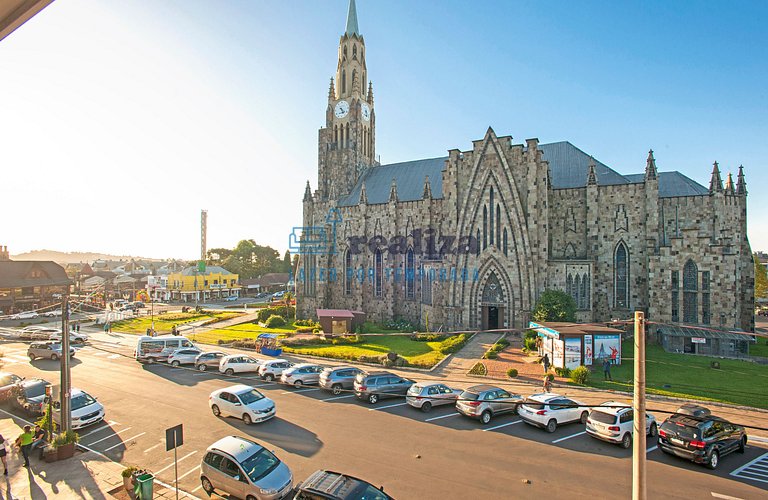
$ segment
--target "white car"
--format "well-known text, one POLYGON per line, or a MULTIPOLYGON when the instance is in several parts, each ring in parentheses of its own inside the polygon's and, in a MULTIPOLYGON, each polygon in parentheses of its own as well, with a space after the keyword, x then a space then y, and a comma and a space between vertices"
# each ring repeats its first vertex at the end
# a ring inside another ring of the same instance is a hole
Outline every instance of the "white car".
POLYGON ((522 420, 529 424, 540 427, 551 433, 555 431, 558 425, 574 422, 586 423, 589 413, 587 406, 583 403, 568 397, 552 393, 544 393, 542 394, 535 394, 526 399, 524 403, 518 407, 518 413, 522 420))
POLYGON ((453 389, 442 383, 432 383, 426 382, 412 385, 408 390, 406 394, 406 402, 411 406, 420 409, 425 412, 429 412, 432 407, 447 404, 455 405, 459 396, 464 392, 460 389, 453 389))
POLYGON ((32 311, 27 311, 29 312, 24 312, 18 313, 12 316, 11 315, 11 319, 17 320, 30 319, 34 319, 39 317, 39 313, 32 311))
MULTIPOLYGON (((70 344, 84 344, 88 339, 87 334, 83 333, 73 332, 69 332, 69 340, 70 344)), ((61 330, 57 329, 55 331, 50 333, 47 339, 50 340, 61 341, 62 337, 61 330)))
MULTIPOLYGON (((93 397, 81 389, 71 388, 71 425, 72 429, 78 429, 102 421, 105 417, 105 411, 103 406, 93 397)), ((54 421, 60 425, 60 411, 53 412, 54 421)))
POLYGON ((219 371, 228 375, 234 375, 235 373, 258 372, 260 365, 262 362, 259 360, 246 355, 230 355, 222 358, 219 365, 219 371))
POLYGON ((62 310, 58 308, 42 313, 43 316, 47 317, 51 317, 62 316, 62 310))
POLYGON ((195 364, 196 358, 203 352, 196 348, 182 348, 174 351, 168 356, 167 361, 171 366, 177 367, 183 364, 195 364))
POLYGON ((271 382, 280 377, 283 371, 293 366, 295 364, 283 359, 276 359, 272 360, 267 360, 261 364, 258 372, 261 377, 266 380, 271 382))
MULTIPOLYGON (((633 423, 633 409, 625 403, 612 402, 606 402, 591 410, 586 423, 586 433, 593 437, 610 443, 619 444, 626 449, 632 445, 633 423)), ((646 413, 646 434, 655 437, 658 433, 658 428, 655 418, 652 414, 646 413)))
POLYGON ((213 414, 217 416, 232 416, 242 419, 246 425, 256 422, 261 422, 270 419, 276 415, 275 403, 253 387, 241 384, 213 391, 209 397, 209 405, 213 414))

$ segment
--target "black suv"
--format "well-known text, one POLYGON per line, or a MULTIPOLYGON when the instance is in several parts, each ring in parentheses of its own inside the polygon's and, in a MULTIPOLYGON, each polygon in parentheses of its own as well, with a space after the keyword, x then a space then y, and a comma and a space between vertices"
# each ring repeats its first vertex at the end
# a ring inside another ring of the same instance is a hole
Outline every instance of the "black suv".
POLYGON ((370 404, 375 404, 382 398, 390 397, 405 396, 408 390, 415 382, 385 371, 378 371, 376 372, 361 372, 356 376, 354 384, 354 390, 357 398, 367 400, 370 404))
POLYGON ((687 404, 679 408, 676 413, 667 418, 659 429, 658 445, 662 452, 674 455, 698 463, 706 465, 710 470, 718 467, 720 458, 734 451, 744 453, 747 442, 747 437, 744 427, 729 422, 719 417, 712 415, 709 409, 697 405, 687 404))
POLYGON ((383 487, 377 488, 363 480, 341 473, 323 470, 318 470, 297 487, 297 493, 293 500, 319 500, 323 499, 340 500, 355 500, 359 499, 374 500, 394 500, 384 492, 383 487))
POLYGON ((48 382, 39 378, 26 379, 18 383, 16 391, 16 404, 26 412, 31 415, 41 415, 44 411, 45 391, 47 386, 52 385, 48 382))

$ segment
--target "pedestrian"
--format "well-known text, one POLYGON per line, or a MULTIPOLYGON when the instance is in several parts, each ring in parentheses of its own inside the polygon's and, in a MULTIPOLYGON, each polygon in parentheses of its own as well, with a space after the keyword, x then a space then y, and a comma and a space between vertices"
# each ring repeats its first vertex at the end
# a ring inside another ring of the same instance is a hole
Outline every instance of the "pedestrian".
POLYGON ((545 373, 548 373, 550 365, 550 361, 548 355, 548 353, 545 353, 543 358, 542 359, 542 363, 544 367, 545 373))
POLYGON ((7 447, 6 442, 2 435, 0 435, 0 460, 2 461, 4 468, 4 475, 8 477, 7 457, 6 459, 7 451, 7 447))
POLYGON ((604 357, 603 359, 603 363, 604 379, 612 381, 611 371, 611 363, 608 357, 604 357))
POLYGON ((551 392, 551 379, 550 374, 546 374, 544 377, 543 384, 543 390, 546 394, 547 393, 551 392))
POLYGON ((30 425, 25 425, 23 429, 23 433, 17 438, 17 443, 20 448, 25 461, 23 466, 28 468, 30 464, 29 463, 29 455, 30 449, 34 439, 34 435, 30 425))
POLYGON ((34 439, 31 445, 30 450, 31 451, 40 446, 45 442, 46 432, 40 425, 36 425, 34 432, 34 439))
POLYGON ((79 333, 80 331, 80 325, 81 324, 77 323, 76 328, 76 332, 79 333))

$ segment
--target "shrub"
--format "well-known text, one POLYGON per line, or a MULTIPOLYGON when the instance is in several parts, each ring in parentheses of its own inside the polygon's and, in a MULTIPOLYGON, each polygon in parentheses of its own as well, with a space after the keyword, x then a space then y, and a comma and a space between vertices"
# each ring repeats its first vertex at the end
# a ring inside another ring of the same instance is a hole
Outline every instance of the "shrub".
POLYGON ((590 370, 584 366, 580 366, 571 371, 570 376, 571 380, 576 383, 582 385, 586 384, 591 374, 590 370))
POLYGON ((509 346, 510 344, 510 342, 505 339, 501 339, 494 345, 499 346, 499 350, 501 350, 509 346))
POLYGON ((69 444, 73 444, 79 443, 80 437, 75 431, 69 430, 56 436, 52 442, 53 446, 57 448, 69 444))
POLYGON ((538 337, 538 333, 534 330, 529 330, 531 329, 527 330, 526 329, 524 336, 525 339, 529 339, 530 338, 535 339, 538 337))
POLYGON ((380 364, 380 357, 378 356, 374 356, 362 355, 358 357, 358 361, 365 363, 369 363, 380 364))
POLYGON ((132 476, 136 471, 141 470, 136 466, 132 465, 130 466, 129 466, 124 469, 123 470, 121 474, 123 478, 127 478, 132 476))
POLYGON ((524 345, 527 350, 532 352, 537 350, 537 342, 535 337, 533 338, 526 337, 524 341, 524 345))
POLYGON ((465 334, 460 334, 458 335, 451 335, 442 342, 438 350, 442 354, 448 354, 456 352, 462 348, 467 341, 469 337, 465 334))
POLYGON ((227 343, 227 341, 223 339, 218 339, 217 342, 218 345, 223 345, 227 343))
POLYGON ((517 377, 518 373, 518 370, 513 368, 511 368, 507 370, 507 374, 510 378, 514 378, 517 377))
POLYGON ((319 323, 317 323, 310 319, 301 319, 303 320, 298 320, 294 321, 294 325, 299 326, 310 327, 314 327, 319 326, 319 323))
POLYGON ((483 358, 486 359, 494 359, 498 358, 498 354, 496 351, 490 350, 484 354, 483 358))
POLYGON ((554 377, 555 378, 553 374, 549 373, 545 375, 549 380, 550 381, 554 381, 554 377))
POLYGON ((296 333, 313 333, 315 329, 316 328, 305 326, 301 326, 303 327, 296 328, 296 333))
POLYGON ((272 315, 265 321, 265 326, 268 328, 275 328, 285 326, 286 322, 282 316, 276 315, 272 315))
POLYGON ((476 375, 484 376, 487 375, 487 369, 483 363, 482 362, 478 362, 470 369, 469 374, 476 375))
POLYGON ((555 372, 558 376, 563 377, 569 377, 571 372, 570 368, 565 367, 563 368, 555 367, 555 372))
POLYGON ((451 335, 447 334, 425 333, 415 333, 410 336, 410 340, 417 341, 430 342, 443 341, 447 339, 451 335))
POLYGON ((313 328, 312 331, 312 333, 317 334, 321 333, 323 331, 319 328, 313 328))

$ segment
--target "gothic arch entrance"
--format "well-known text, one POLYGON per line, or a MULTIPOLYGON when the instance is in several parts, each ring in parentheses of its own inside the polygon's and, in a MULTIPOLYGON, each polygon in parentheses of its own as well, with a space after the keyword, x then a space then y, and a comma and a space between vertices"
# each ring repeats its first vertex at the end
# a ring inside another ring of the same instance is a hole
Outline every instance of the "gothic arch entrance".
POLYGON ((504 327, 505 310, 504 293, 500 282, 495 272, 491 272, 488 277, 482 290, 480 299, 482 314, 482 330, 492 330, 504 327))

